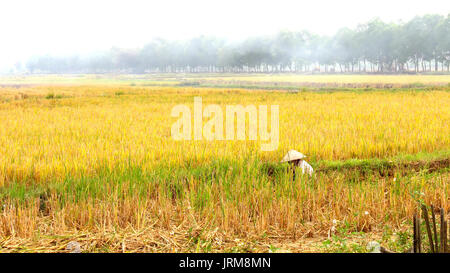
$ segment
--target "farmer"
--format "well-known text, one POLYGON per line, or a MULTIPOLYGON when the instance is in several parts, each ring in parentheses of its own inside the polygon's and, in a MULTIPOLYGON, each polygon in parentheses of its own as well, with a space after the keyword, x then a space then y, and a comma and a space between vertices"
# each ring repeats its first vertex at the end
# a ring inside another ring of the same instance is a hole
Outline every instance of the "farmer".
POLYGON ((303 154, 295 150, 290 150, 283 158, 281 162, 287 162, 295 167, 293 171, 294 175, 294 180, 295 178, 295 170, 297 167, 301 168, 303 174, 307 173, 308 175, 312 176, 314 171, 311 165, 310 165, 303 159, 307 157, 303 154))

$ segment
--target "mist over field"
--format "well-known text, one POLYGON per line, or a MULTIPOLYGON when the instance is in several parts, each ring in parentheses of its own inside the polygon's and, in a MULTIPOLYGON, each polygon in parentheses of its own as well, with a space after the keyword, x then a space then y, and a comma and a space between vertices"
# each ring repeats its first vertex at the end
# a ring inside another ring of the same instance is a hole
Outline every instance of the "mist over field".
POLYGON ((414 18, 407 22, 398 24, 382 22, 379 18, 360 24, 354 29, 342 28, 334 36, 323 36, 307 31, 284 31, 271 35, 250 37, 244 40, 231 42, 226 39, 212 36, 201 36, 186 40, 169 40, 158 38, 138 48, 115 48, 86 55, 56 56, 50 54, 42 56, 33 56, 24 63, 16 63, 15 73, 123 73, 170 72, 174 73, 199 72, 214 73, 245 72, 270 73, 275 72, 379 72, 422 72, 433 71, 450 72, 450 14, 446 16, 435 14, 414 18))
POLYGON ((57 1, 47 0, 36 3, 29 1, 18 1, 0 4, 5 13, 0 19, 0 28, 6 40, 0 46, 0 70, 5 73, 112 73, 177 72, 391 72, 448 71, 450 45, 450 4, 446 1, 381 1, 376 4, 350 0, 339 3, 330 1, 316 1, 312 3, 284 0, 275 4, 271 1, 231 1, 226 4, 219 4, 209 1, 169 1, 162 3, 149 3, 133 1, 126 5, 119 1, 76 1, 63 4, 57 1))

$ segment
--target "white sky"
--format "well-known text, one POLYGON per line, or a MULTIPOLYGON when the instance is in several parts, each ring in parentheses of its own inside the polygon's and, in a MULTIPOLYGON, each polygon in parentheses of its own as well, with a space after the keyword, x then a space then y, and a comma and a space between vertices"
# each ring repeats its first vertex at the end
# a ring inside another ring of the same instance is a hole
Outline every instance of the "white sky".
POLYGON ((0 0, 0 69, 10 65, 18 60, 23 60, 31 55, 48 53, 57 54, 80 53, 95 50, 107 49, 113 46, 124 47, 139 47, 155 36, 173 39, 183 39, 203 34, 234 39, 238 39, 261 34, 272 34, 280 30, 299 30, 306 29, 319 34, 332 34, 341 27, 354 27, 375 17, 388 21, 408 20, 415 16, 429 13, 450 14, 450 1, 446 0, 312 0, 305 1, 275 0, 250 1, 246 0, 165 0, 153 1, 123 0, 119 1, 109 0, 0 0))

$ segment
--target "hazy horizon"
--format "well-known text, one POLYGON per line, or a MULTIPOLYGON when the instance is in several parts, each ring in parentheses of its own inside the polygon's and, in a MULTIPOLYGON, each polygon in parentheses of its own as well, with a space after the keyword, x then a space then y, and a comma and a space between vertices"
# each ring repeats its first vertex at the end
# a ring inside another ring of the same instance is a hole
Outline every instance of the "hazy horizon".
POLYGON ((359 24, 377 17, 386 22, 407 21, 414 17, 432 13, 446 15, 450 12, 450 1, 431 0, 427 1, 362 1, 348 0, 339 2, 323 0, 313 2, 280 0, 276 1, 239 1, 233 0, 225 2, 211 1, 181 1, 173 0, 161 2, 130 1, 67 1, 63 2, 47 0, 37 2, 20 0, 1 4, 0 29, 5 42, 0 43, 0 70, 8 68, 18 61, 23 61, 33 55, 52 54, 59 55, 80 54, 117 47, 122 48, 133 48, 140 47, 155 37, 159 37, 172 40, 181 40, 203 35, 214 36, 231 40, 240 40, 250 36, 273 34, 281 30, 289 30, 293 31, 306 30, 322 35, 331 35, 343 27, 355 28, 359 24))

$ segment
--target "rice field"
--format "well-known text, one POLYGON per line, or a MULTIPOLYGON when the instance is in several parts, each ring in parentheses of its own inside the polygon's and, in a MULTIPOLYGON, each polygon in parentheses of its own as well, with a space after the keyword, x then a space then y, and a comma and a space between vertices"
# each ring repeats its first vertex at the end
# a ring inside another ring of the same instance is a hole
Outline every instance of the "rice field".
MULTIPOLYGON (((68 241, 79 241, 85 252, 285 252, 316 251, 365 252, 365 242, 375 239, 394 249, 400 250, 410 246, 399 243, 398 235, 408 236, 412 216, 420 203, 431 204, 450 210, 450 109, 449 76, 344 76, 309 77, 312 82, 379 83, 422 83, 428 88, 364 89, 321 91, 302 89, 292 92, 279 90, 181 86, 169 83, 160 76, 161 83, 172 86, 134 84, 136 79, 89 81, 49 84, 45 77, 30 85, 9 79, 0 85, 0 252, 64 251, 68 241), (182 103, 192 109, 194 97, 202 97, 203 104, 234 105, 279 105, 279 145, 275 151, 261 152, 259 140, 176 141, 171 136, 171 126, 177 120, 171 117, 171 108, 182 103), (293 176, 289 165, 278 163, 289 149, 295 149, 307 155, 307 160, 316 170, 316 176, 293 176)), ((270 77, 273 82, 293 81, 290 76, 270 77)), ((252 76, 249 81, 266 81, 266 77, 252 76)), ((302 83, 308 78, 296 78, 302 83)))
POLYGON ((449 75, 342 75, 338 74, 332 75, 318 75, 278 74, 246 75, 237 76, 233 74, 227 76, 220 76, 200 77, 197 79, 213 82, 229 82, 256 83, 273 83, 281 85, 285 84, 304 85, 335 86, 368 87, 381 86, 402 87, 416 85, 422 86, 427 85, 448 85, 449 79, 449 75))
POLYGON ((209 86, 214 85, 242 85, 300 87, 317 87, 384 88, 403 87, 448 86, 450 79, 450 75, 439 75, 435 74, 419 75, 354 75, 330 74, 326 75, 288 74, 229 74, 225 73, 221 74, 213 74, 201 73, 195 74, 173 73, 168 73, 164 74, 147 74, 135 75, 131 74, 111 75, 107 74, 87 75, 82 74, 64 75, 26 75, 6 76, 0 77, 0 85, 4 86, 9 85, 49 85, 53 86, 70 85, 98 85, 102 86, 106 85, 111 86, 125 85, 140 86, 174 86, 181 85, 185 83, 192 83, 209 86))

